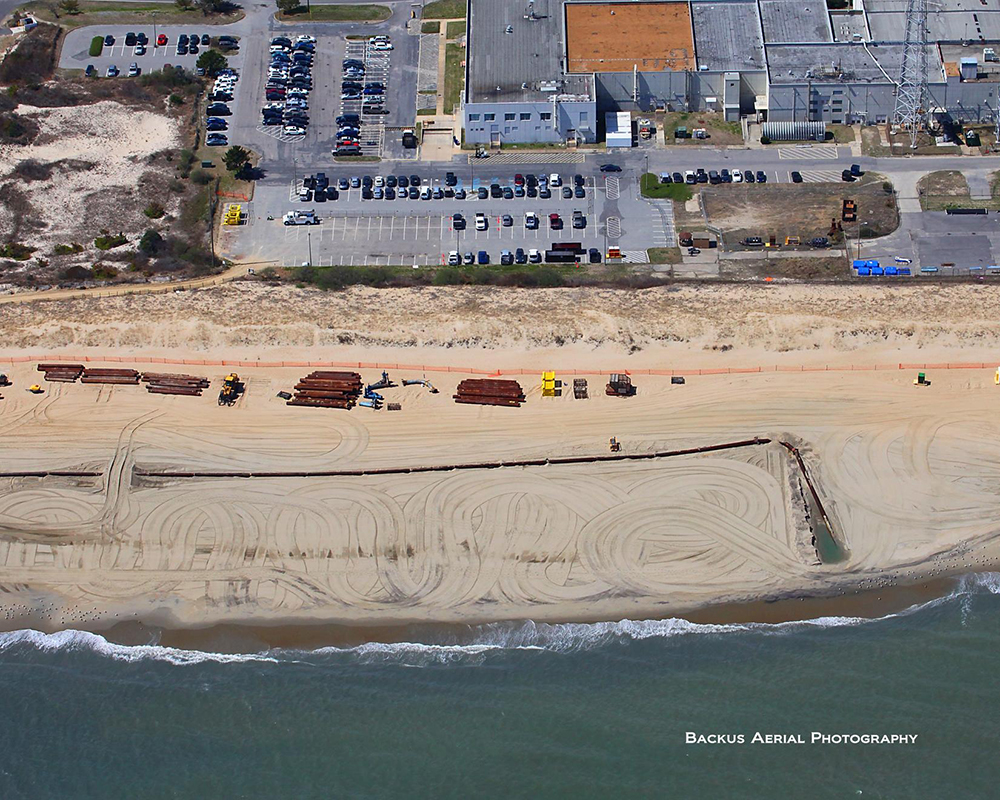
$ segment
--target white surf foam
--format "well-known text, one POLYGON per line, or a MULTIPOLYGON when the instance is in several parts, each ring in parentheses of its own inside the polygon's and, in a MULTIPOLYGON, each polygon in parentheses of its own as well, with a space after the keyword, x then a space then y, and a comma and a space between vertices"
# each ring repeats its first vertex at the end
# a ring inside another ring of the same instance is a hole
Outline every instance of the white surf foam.
POLYGON ((696 623, 677 618, 590 623, 492 623, 475 628, 467 641, 430 643, 419 642, 367 643, 352 647, 325 647, 310 651, 278 650, 247 654, 228 654, 187 650, 156 645, 127 646, 109 642, 99 634, 72 630, 51 634, 28 630, 0 634, 0 654, 17 646, 31 646, 40 651, 89 650, 113 659, 130 663, 151 659, 182 666, 208 662, 225 663, 262 662, 309 662, 320 656, 348 655, 362 663, 394 663, 409 666, 457 662, 477 664, 498 651, 537 650, 563 653, 590 650, 618 642, 693 635, 727 635, 751 633, 769 635, 785 635, 804 630, 866 625, 912 615, 959 598, 964 618, 974 594, 1000 594, 1000 573, 977 573, 963 577, 950 594, 877 618, 833 616, 778 623, 746 623, 716 624, 696 623))
POLYGON ((42 652, 70 650, 89 650, 119 661, 134 662, 150 659, 164 661, 178 665, 188 665, 206 662, 228 663, 250 661, 264 661, 277 662, 276 658, 266 653, 246 654, 227 654, 187 650, 156 645, 123 645, 110 642, 99 634, 76 630, 68 630, 50 634, 28 629, 0 634, 0 653, 21 645, 29 645, 42 652))

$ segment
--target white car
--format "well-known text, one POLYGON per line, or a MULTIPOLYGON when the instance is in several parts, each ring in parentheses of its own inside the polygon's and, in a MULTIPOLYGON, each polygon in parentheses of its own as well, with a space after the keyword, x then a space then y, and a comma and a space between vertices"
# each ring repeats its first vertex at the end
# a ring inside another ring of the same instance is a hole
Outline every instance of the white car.
POLYGON ((459 252, 456 250, 450 250, 448 257, 448 264, 452 266, 461 264, 461 258, 459 252))
POLYGON ((306 42, 316 44, 316 39, 313 35, 303 34, 296 37, 296 42, 306 42))
POLYGON ((476 214, 475 220, 476 226, 476 230, 483 231, 487 230, 488 226, 487 218, 485 214, 480 212, 476 214))
POLYGON ((291 125, 292 126, 285 125, 282 130, 283 134, 293 136, 303 136, 306 134, 306 130, 302 127, 291 125))
POLYGON ((291 48, 281 44, 270 45, 270 53, 282 52, 286 52, 291 49, 291 48))
POLYGON ((291 108, 296 108, 306 110, 308 109, 308 103, 305 99, 298 97, 292 97, 287 99, 285 105, 291 108))
POLYGON ((369 45, 370 49, 377 51, 390 51, 393 49, 393 45, 391 43, 383 42, 374 42, 369 45))
POLYGON ((549 177, 549 186, 553 187, 557 187, 562 185, 562 181, 560 175, 556 173, 552 173, 549 177))
POLYGON ((695 182, 696 174, 694 170, 685 170, 685 182, 690 184, 695 182))
POLYGON ((744 179, 741 170, 732 170, 732 179, 733 183, 742 183, 744 179))
POLYGON ((372 184, 376 187, 385 187, 385 180, 383 176, 375 176, 372 184))
POLYGON ((525 228, 532 230, 538 229, 539 225, 539 219, 536 213, 530 211, 525 213, 525 228))
POLYGON ((531 263, 540 263, 542 259, 540 251, 533 248, 528 250, 528 261, 531 263))

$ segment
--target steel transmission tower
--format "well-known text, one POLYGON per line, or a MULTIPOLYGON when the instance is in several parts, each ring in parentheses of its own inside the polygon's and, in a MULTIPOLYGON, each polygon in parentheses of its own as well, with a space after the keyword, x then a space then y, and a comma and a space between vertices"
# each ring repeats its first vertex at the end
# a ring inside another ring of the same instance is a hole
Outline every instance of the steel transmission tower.
POLYGON ((907 4, 905 34, 899 82, 896 95, 893 116, 893 128, 909 132, 911 148, 915 148, 918 131, 923 120, 925 103, 927 92, 927 0, 908 0, 907 4))

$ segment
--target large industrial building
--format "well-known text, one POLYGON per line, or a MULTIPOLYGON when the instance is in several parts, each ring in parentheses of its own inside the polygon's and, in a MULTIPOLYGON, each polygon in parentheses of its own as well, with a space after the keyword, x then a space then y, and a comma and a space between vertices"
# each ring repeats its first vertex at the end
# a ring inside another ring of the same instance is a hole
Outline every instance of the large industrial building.
MULTIPOLYGON (((506 142, 592 142, 604 137, 605 114, 620 111, 718 111, 732 122, 744 117, 773 122, 882 123, 891 117, 903 51, 906 0, 850 0, 849 9, 830 11, 822 0, 469 0, 464 126, 468 143, 500 145, 506 142)), ((992 121, 997 111, 1000 61, 1000 0, 951 0, 928 6, 927 109, 959 121, 992 121)))

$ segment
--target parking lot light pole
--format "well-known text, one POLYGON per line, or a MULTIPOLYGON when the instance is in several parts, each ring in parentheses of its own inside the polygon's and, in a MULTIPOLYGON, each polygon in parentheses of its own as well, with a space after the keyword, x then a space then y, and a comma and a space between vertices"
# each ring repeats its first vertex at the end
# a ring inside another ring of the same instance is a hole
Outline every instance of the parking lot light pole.
POLYGON ((311 232, 307 231, 308 258, 307 266, 312 266, 312 261, 311 238, 311 232))

